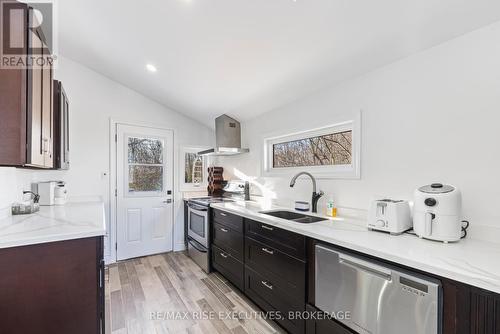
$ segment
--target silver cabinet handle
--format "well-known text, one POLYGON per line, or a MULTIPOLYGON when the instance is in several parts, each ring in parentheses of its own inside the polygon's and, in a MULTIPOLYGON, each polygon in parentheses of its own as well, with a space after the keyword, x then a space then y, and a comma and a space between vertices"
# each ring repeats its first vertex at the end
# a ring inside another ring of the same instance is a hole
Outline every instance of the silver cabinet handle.
POLYGON ((225 217, 226 216, 228 215, 224 213, 222 212, 221 211, 220 215, 225 217))
POLYGON ((220 229, 222 232, 227 233, 228 231, 228 230, 224 228, 220 228, 220 229))
POLYGON ((261 284, 265 286, 266 287, 271 290, 273 289, 273 285, 265 281, 261 281, 261 284))
POLYGON ((272 231, 275 229, 273 228, 265 225, 261 225, 261 228, 271 231, 272 231))
POLYGON ((225 254, 221 252, 220 254, 223 258, 227 258, 228 256, 225 254))
POLYGON ((263 251, 271 255, 275 254, 274 253, 274 251, 272 250, 270 250, 266 248, 262 248, 262 252, 263 251))

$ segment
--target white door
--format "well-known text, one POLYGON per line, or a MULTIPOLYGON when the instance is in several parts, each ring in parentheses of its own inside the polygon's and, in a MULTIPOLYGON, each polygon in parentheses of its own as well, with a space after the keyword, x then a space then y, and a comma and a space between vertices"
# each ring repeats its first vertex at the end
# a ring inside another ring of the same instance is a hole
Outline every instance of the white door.
POLYGON ((117 124, 117 261, 130 258, 171 251, 173 240, 173 155, 173 131, 164 129, 117 124))

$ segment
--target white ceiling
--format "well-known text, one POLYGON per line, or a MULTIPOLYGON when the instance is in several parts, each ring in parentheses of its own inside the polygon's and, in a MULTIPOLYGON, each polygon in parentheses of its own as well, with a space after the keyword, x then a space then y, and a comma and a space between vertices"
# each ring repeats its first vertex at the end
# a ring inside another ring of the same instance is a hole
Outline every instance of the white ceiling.
POLYGON ((327 84, 335 83, 371 70, 418 51, 422 50, 500 19, 500 1, 494 0, 219 0, 60 0, 59 5, 60 51, 62 55, 77 61, 167 106, 175 109, 212 126, 214 117, 226 112, 242 120, 247 119, 296 99, 327 84), (144 69, 147 63, 153 63, 159 70, 153 74, 144 69))

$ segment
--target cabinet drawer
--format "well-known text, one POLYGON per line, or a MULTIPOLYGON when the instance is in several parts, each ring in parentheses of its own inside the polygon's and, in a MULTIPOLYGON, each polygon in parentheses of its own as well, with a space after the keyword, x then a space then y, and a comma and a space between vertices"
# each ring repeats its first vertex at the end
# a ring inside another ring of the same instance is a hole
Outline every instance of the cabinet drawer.
POLYGON ((303 301, 305 300, 305 285, 306 265, 305 261, 299 260, 284 253, 279 250, 247 237, 245 241, 245 263, 254 269, 259 273, 261 269, 265 269, 281 280, 289 283, 290 293, 292 295, 303 301))
POLYGON ((236 258, 240 261, 243 261, 244 247, 244 241, 243 234, 227 226, 217 223, 213 223, 213 243, 218 247, 225 251, 229 252, 232 256, 236 258))
POLYGON ((279 312, 274 320, 286 329, 289 333, 296 334, 303 334, 305 329, 305 321, 290 316, 290 313, 303 312, 305 309, 305 303, 294 303, 289 300, 288 295, 287 287, 282 285, 278 282, 272 281, 253 270, 247 266, 245 268, 245 294, 249 297, 265 311, 272 311, 279 312))
POLYGON ((239 261, 234 257, 230 254, 226 252, 214 245, 212 245, 212 262, 213 267, 223 275, 230 282, 241 290, 245 289, 244 288, 244 267, 243 263, 239 261))
POLYGON ((306 240, 305 236, 262 223, 247 219, 245 222, 246 236, 264 243, 287 254, 303 260, 306 260, 306 240))
POLYGON ((351 334, 356 333, 348 329, 336 321, 332 319, 325 319, 321 317, 321 311, 314 307, 308 304, 306 307, 306 311, 309 313, 309 317, 306 321, 306 334, 351 334))
POLYGON ((243 218, 239 216, 229 213, 215 209, 213 211, 213 216, 214 222, 224 225, 231 228, 236 231, 243 233, 243 218))

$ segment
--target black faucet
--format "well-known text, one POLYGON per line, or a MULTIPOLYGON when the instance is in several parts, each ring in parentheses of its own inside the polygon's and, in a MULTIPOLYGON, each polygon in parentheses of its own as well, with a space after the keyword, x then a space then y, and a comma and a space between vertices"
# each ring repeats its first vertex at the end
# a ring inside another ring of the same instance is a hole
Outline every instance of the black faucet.
POLYGON ((246 181, 244 187, 244 200, 246 201, 250 201, 250 186, 249 181, 246 181))
POLYGON ((317 213, 317 204, 319 199, 324 195, 323 191, 319 191, 319 193, 316 192, 316 181, 313 175, 307 172, 300 172, 293 177, 290 183, 290 187, 294 187, 297 178, 302 175, 306 175, 310 177, 312 181, 313 185, 312 202, 312 211, 313 213, 317 213))

